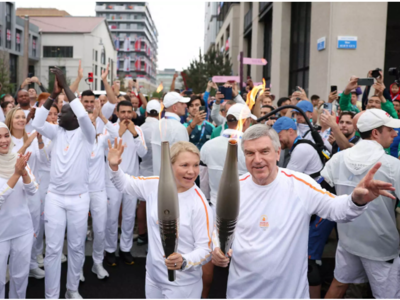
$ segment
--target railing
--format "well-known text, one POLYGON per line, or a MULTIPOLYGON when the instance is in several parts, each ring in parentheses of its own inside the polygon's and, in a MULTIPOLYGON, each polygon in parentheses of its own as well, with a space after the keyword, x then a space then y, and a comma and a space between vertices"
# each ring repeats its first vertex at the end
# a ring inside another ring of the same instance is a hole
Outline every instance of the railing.
POLYGON ((244 31, 245 31, 251 27, 252 25, 252 9, 250 9, 246 14, 244 18, 244 31))
POLYGON ((266 8, 272 4, 272 2, 259 2, 259 13, 261 14, 266 8))

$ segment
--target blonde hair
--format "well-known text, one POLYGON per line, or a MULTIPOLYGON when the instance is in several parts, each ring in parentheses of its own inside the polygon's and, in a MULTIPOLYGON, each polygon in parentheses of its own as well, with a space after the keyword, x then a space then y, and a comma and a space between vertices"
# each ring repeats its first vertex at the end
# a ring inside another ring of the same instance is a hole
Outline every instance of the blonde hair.
MULTIPOLYGON (((5 122, 6 125, 9 129, 12 136, 13 134, 13 126, 12 122, 17 112, 20 111, 25 112, 19 107, 15 107, 8 111, 5 122)), ((26 140, 27 142, 28 136, 24 127, 23 134, 23 140, 25 144, 26 140)), ((25 113, 24 114, 25 116, 25 113)))
POLYGON ((189 142, 181 141, 179 141, 172 145, 171 150, 170 148, 171 160, 171 164, 174 164, 176 161, 180 153, 186 152, 190 152, 197 155, 199 158, 200 160, 200 152, 197 147, 193 144, 189 142))

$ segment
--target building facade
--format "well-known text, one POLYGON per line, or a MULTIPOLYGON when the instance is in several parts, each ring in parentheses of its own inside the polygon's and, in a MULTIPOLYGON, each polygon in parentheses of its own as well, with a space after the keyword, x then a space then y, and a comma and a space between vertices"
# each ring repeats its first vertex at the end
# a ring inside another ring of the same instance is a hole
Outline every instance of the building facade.
POLYGON ((163 91, 166 92, 170 91, 171 84, 175 73, 178 73, 179 76, 176 78, 175 83, 175 89, 182 89, 183 87, 182 81, 181 72, 174 69, 166 69, 162 70, 158 70, 157 73, 157 86, 159 86, 162 82, 163 86, 163 91))
POLYGON ((218 19, 221 24, 215 42, 215 48, 233 61, 232 75, 239 75, 238 55, 241 51, 245 57, 267 59, 267 65, 243 65, 243 79, 249 76, 256 82, 261 82, 263 77, 271 86, 271 90, 278 98, 291 94, 297 86, 304 87, 309 94, 317 94, 323 99, 327 100, 331 85, 336 85, 340 91, 344 89, 351 75, 366 77, 368 71, 378 67, 384 70, 385 83, 388 87, 395 79, 388 74, 389 67, 399 67, 400 47, 398 36, 400 25, 400 3, 396 2, 365 3, 333 2, 239 2, 218 2, 218 19), (229 49, 220 47, 229 39, 229 49), (235 48, 237 42, 239 48, 235 48))
POLYGON ((12 2, 0 2, 0 12, 4 12, 0 16, 0 68, 3 68, 8 74, 9 83, 11 84, 11 92, 15 92, 18 86, 29 76, 35 76, 37 72, 37 68, 41 53, 41 38, 38 27, 30 22, 28 17, 27 19, 16 16, 15 11, 15 4, 12 2))
POLYGON ((64 70, 68 82, 72 83, 77 77, 79 65, 79 61, 81 61, 84 76, 80 83, 78 88, 79 92, 90 89, 95 90, 104 90, 101 73, 110 64, 108 78, 110 84, 116 77, 116 65, 117 53, 106 20, 101 17, 33 17, 29 19, 40 28, 42 35, 42 44, 43 50, 41 54, 38 71, 38 77, 43 84, 51 89, 54 82, 54 76, 49 70, 55 66, 59 67, 64 70), (89 73, 93 73, 93 83, 88 82, 89 73))
POLYGON ((204 52, 208 52, 211 48, 215 46, 215 42, 218 31, 217 28, 218 6, 218 2, 205 2, 205 22, 204 27, 205 25, 204 32, 205 32, 204 39, 204 52))
POLYGON ((157 60, 158 42, 158 33, 149 9, 148 3, 144 2, 113 2, 96 2, 96 15, 106 18, 116 47, 118 51, 117 70, 119 77, 136 79, 145 93, 149 93, 156 89, 157 60))

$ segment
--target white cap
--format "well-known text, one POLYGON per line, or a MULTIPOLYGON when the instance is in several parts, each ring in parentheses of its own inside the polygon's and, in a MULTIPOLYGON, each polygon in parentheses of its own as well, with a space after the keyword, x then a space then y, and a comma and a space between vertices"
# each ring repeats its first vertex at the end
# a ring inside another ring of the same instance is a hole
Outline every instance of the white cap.
POLYGON ((228 109, 227 116, 231 115, 235 117, 237 121, 238 120, 241 120, 249 118, 249 117, 253 119, 253 120, 257 120, 257 117, 252 114, 249 108, 246 104, 238 103, 233 105, 228 109))
POLYGON ((158 114, 159 112, 160 114, 161 106, 161 105, 159 101, 157 100, 152 100, 148 102, 146 108, 147 113, 150 113, 152 109, 153 110, 156 110, 158 114))
POLYGON ((163 102, 165 108, 168 108, 175 104, 179 102, 184 103, 188 103, 190 100, 190 98, 186 98, 181 96, 181 95, 176 92, 168 92, 165 96, 163 102))
POLYGON ((368 109, 361 115, 357 123, 357 127, 360 132, 366 132, 377 128, 383 126, 394 128, 400 128, 400 120, 392 118, 388 113, 381 109, 368 109))

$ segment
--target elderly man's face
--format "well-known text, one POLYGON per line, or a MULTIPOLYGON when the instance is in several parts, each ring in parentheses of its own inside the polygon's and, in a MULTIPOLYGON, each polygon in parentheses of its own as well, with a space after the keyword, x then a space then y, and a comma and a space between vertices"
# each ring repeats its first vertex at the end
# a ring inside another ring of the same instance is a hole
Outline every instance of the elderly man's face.
POLYGON ((253 140, 248 140, 243 143, 243 149, 245 157, 247 170, 250 172, 254 179, 257 184, 263 185, 271 183, 275 178, 278 172, 277 161, 279 161, 280 153, 280 149, 277 151, 275 150, 271 139, 266 136, 253 140))

